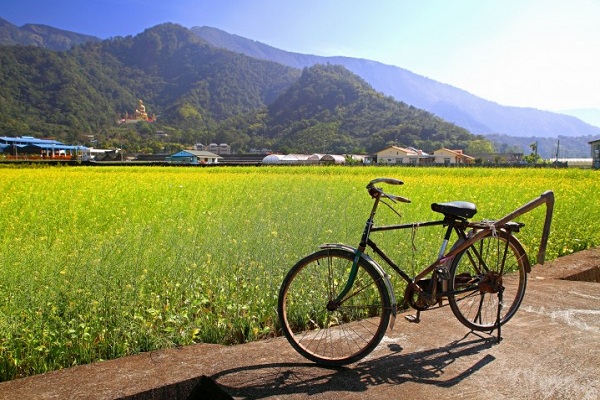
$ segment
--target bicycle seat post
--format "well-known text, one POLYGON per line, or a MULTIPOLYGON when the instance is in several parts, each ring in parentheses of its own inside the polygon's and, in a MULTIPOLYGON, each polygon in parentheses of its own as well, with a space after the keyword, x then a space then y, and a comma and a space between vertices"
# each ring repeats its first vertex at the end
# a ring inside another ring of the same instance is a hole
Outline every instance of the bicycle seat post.
POLYGON ((449 219, 451 218, 446 218, 447 221, 448 219, 448 226, 442 242, 438 256, 438 260, 442 259, 445 255, 447 246, 449 242, 450 237, 454 228, 454 220, 449 219))

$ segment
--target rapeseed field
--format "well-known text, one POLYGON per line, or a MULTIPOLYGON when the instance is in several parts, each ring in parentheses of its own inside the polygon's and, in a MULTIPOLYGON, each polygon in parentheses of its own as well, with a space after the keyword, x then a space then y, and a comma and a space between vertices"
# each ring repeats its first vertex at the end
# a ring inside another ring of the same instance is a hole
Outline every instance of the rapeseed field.
MULTIPOLYGON (((391 192, 410 198, 412 203, 395 205, 401 217, 383 208, 378 217, 381 224, 432 220, 439 216, 430 209, 431 202, 462 200, 476 203, 479 211, 474 220, 499 218, 549 189, 555 192, 556 202, 547 260, 600 244, 600 181, 597 171, 570 169, 518 169, 374 167, 231 167, 207 168, 145 167, 55 167, 51 168, 0 168, 0 381, 151 350, 202 342, 234 344, 278 335, 276 311, 277 293, 283 277, 296 261, 326 242, 341 242, 356 246, 372 203, 364 186, 375 177, 391 177, 405 181, 403 186, 389 188, 391 192)), ((434 259, 443 230, 439 227, 383 236, 378 241, 410 274, 434 259)), ((534 262, 541 234, 544 212, 543 206, 518 219, 527 225, 518 235, 534 262)), ((394 281, 398 297, 402 294, 401 282, 394 281)))

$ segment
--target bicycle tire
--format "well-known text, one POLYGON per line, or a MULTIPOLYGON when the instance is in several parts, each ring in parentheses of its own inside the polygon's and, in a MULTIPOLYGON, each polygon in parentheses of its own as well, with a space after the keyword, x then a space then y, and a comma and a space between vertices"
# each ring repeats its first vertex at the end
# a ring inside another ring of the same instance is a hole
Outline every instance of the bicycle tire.
POLYGON ((290 344, 304 357, 319 364, 329 366, 340 366, 358 361, 375 349, 383 337, 388 325, 391 312, 390 299, 383 279, 376 269, 363 259, 359 259, 357 276, 351 290, 340 303, 340 307, 333 311, 327 309, 328 303, 340 293, 347 281, 354 257, 354 253, 338 249, 324 249, 308 255, 298 262, 288 273, 281 286, 278 299, 278 314, 283 332, 290 344))
POLYGON ((462 324, 475 331, 490 331, 498 327, 498 319, 501 326, 514 316, 522 301, 525 293, 527 282, 527 272, 526 268, 527 256, 517 239, 501 229, 494 232, 490 232, 474 243, 455 257, 450 270, 449 289, 452 294, 448 297, 449 303, 453 313, 462 324), (502 288, 502 306, 499 313, 498 309, 500 297, 498 288, 502 288), (490 284, 490 280, 496 283, 490 284))

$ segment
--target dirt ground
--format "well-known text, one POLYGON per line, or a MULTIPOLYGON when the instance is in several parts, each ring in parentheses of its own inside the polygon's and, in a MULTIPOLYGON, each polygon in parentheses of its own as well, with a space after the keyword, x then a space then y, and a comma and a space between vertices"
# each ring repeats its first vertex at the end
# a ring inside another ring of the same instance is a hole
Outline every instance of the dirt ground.
POLYGON ((319 367, 297 355, 284 338, 279 338, 230 347, 204 344, 148 353, 39 375, 0 384, 0 399, 228 399, 298 399, 303 398, 347 400, 353 399, 406 398, 518 399, 600 399, 600 248, 562 257, 543 266, 535 266, 529 277, 527 292, 518 313, 502 330, 503 341, 497 345, 496 337, 471 333, 454 318, 448 307, 422 313, 422 323, 412 324, 399 317, 394 328, 371 355, 357 363, 343 368, 331 369, 319 367))

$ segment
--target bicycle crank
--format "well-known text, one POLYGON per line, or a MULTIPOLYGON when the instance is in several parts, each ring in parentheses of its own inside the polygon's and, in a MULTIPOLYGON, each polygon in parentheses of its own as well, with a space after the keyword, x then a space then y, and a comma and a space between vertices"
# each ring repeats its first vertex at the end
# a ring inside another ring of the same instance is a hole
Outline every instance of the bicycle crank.
POLYGON ((418 292, 414 290, 411 285, 407 285, 404 295, 404 299, 410 306, 412 308, 418 311, 424 311, 438 302, 434 298, 433 300, 431 294, 426 292, 428 289, 430 283, 430 279, 425 279, 418 282, 417 283, 419 287, 424 290, 418 292))

